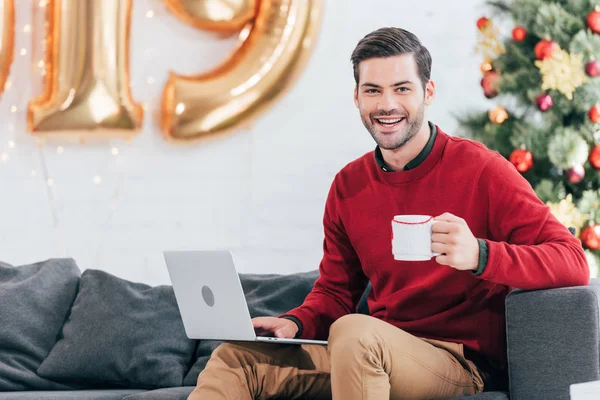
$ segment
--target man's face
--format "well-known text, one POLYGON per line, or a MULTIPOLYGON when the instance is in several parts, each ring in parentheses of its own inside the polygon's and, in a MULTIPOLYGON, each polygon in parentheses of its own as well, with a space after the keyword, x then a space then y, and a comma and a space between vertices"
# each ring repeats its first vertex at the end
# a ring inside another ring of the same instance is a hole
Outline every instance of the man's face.
POLYGON ((434 85, 432 81, 428 81, 424 91, 419 75, 416 63, 412 54, 404 54, 398 56, 368 59, 359 63, 359 81, 354 93, 355 103, 359 110, 364 125, 380 148, 388 150, 393 150, 401 147, 417 134, 425 119, 425 106, 431 105, 434 95, 434 85))

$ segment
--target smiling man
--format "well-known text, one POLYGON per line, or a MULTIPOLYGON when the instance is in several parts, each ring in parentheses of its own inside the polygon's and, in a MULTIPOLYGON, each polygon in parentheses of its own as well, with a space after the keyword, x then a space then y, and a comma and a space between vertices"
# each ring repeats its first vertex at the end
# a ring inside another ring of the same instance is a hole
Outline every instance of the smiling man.
POLYGON ((588 284, 589 270, 580 242, 550 214, 549 208, 538 199, 528 182, 503 157, 476 142, 448 135, 427 119, 427 108, 434 100, 435 86, 431 78, 431 56, 414 35, 400 28, 382 28, 363 37, 352 54, 355 82, 354 100, 364 124, 376 143, 375 149, 344 167, 334 178, 325 207, 323 256, 318 280, 302 305, 279 317, 258 317, 252 321, 258 333, 290 338, 327 339, 329 346, 228 343, 217 348, 189 398, 193 400, 214 399, 388 399, 448 399, 506 386, 506 361, 504 327, 504 301, 511 288, 539 289, 588 284), (391 220, 397 214, 423 214, 435 216, 430 250, 441 254, 426 261, 412 262, 394 260, 390 244, 391 220), (357 306, 369 281, 373 285, 368 297, 369 315, 356 314, 357 306))

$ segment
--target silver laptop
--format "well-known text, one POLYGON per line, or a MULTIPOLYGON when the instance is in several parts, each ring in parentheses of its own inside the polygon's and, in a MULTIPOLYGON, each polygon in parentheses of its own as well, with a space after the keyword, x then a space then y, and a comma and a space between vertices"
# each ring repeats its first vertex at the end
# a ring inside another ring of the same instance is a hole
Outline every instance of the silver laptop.
POLYGON ((289 339, 257 336, 254 330, 246 300, 231 252, 224 250, 214 251, 167 251, 163 253, 187 336, 192 339, 228 340, 243 341, 261 341, 288 344, 313 344, 326 345, 328 341, 297 339, 289 339))

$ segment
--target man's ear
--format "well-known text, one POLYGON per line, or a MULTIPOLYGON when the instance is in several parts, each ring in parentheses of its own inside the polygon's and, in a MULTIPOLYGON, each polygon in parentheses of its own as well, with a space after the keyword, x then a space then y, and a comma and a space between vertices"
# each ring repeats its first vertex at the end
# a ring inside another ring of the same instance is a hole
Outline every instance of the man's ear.
POLYGON ((356 85, 354 89, 354 102, 356 107, 359 108, 358 95, 358 86, 356 85))
POLYGON ((435 84, 433 80, 429 80, 425 88, 425 105, 429 106, 432 104, 435 97, 435 84))

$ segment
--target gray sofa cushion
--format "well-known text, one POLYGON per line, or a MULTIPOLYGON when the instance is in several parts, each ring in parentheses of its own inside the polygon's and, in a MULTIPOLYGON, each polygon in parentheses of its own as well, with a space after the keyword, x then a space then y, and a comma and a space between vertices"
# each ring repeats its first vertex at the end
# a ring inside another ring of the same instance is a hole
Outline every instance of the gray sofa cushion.
POLYGON ((77 293, 80 272, 73 259, 52 259, 34 264, 12 267, 7 264, 0 265, 0 391, 33 390, 51 390, 70 389, 70 387, 52 382, 37 375, 36 370, 55 344, 77 293))
POLYGON ((569 386, 574 383, 600 380, 600 287, 597 279, 591 281, 589 286, 536 291, 514 291, 507 297, 506 306, 507 341, 511 400, 566 400, 570 399, 569 386))
POLYGON ((87 388, 107 387, 158 388, 181 386, 185 375, 193 361, 195 341, 187 339, 171 285, 154 287, 121 279, 103 271, 87 270, 82 274, 80 289, 73 305, 71 313, 62 330, 62 336, 38 370, 39 375, 55 380, 85 384, 87 388))
POLYGON ((509 395, 505 392, 499 392, 496 391, 492 392, 485 392, 475 395, 467 395, 457 398, 451 400, 509 400, 509 395))
MULTIPOLYGON (((320 273, 317 269, 312 271, 285 275, 271 274, 240 274, 240 279, 247 301, 251 317, 262 316, 278 316, 300 305, 311 290, 320 273)), ((183 384, 187 386, 195 386, 199 374, 205 367, 212 352, 221 342, 217 341, 200 341, 196 353, 196 362, 185 377, 183 384)))
POLYGON ((0 392, 0 400, 121 400, 125 397, 133 394, 143 392, 143 390, 122 390, 96 390, 50 391, 37 391, 15 392, 0 392))
POLYGON ((131 395, 124 398, 123 400, 186 400, 189 395, 193 390, 195 386, 186 386, 182 387, 174 388, 159 389, 131 395))

